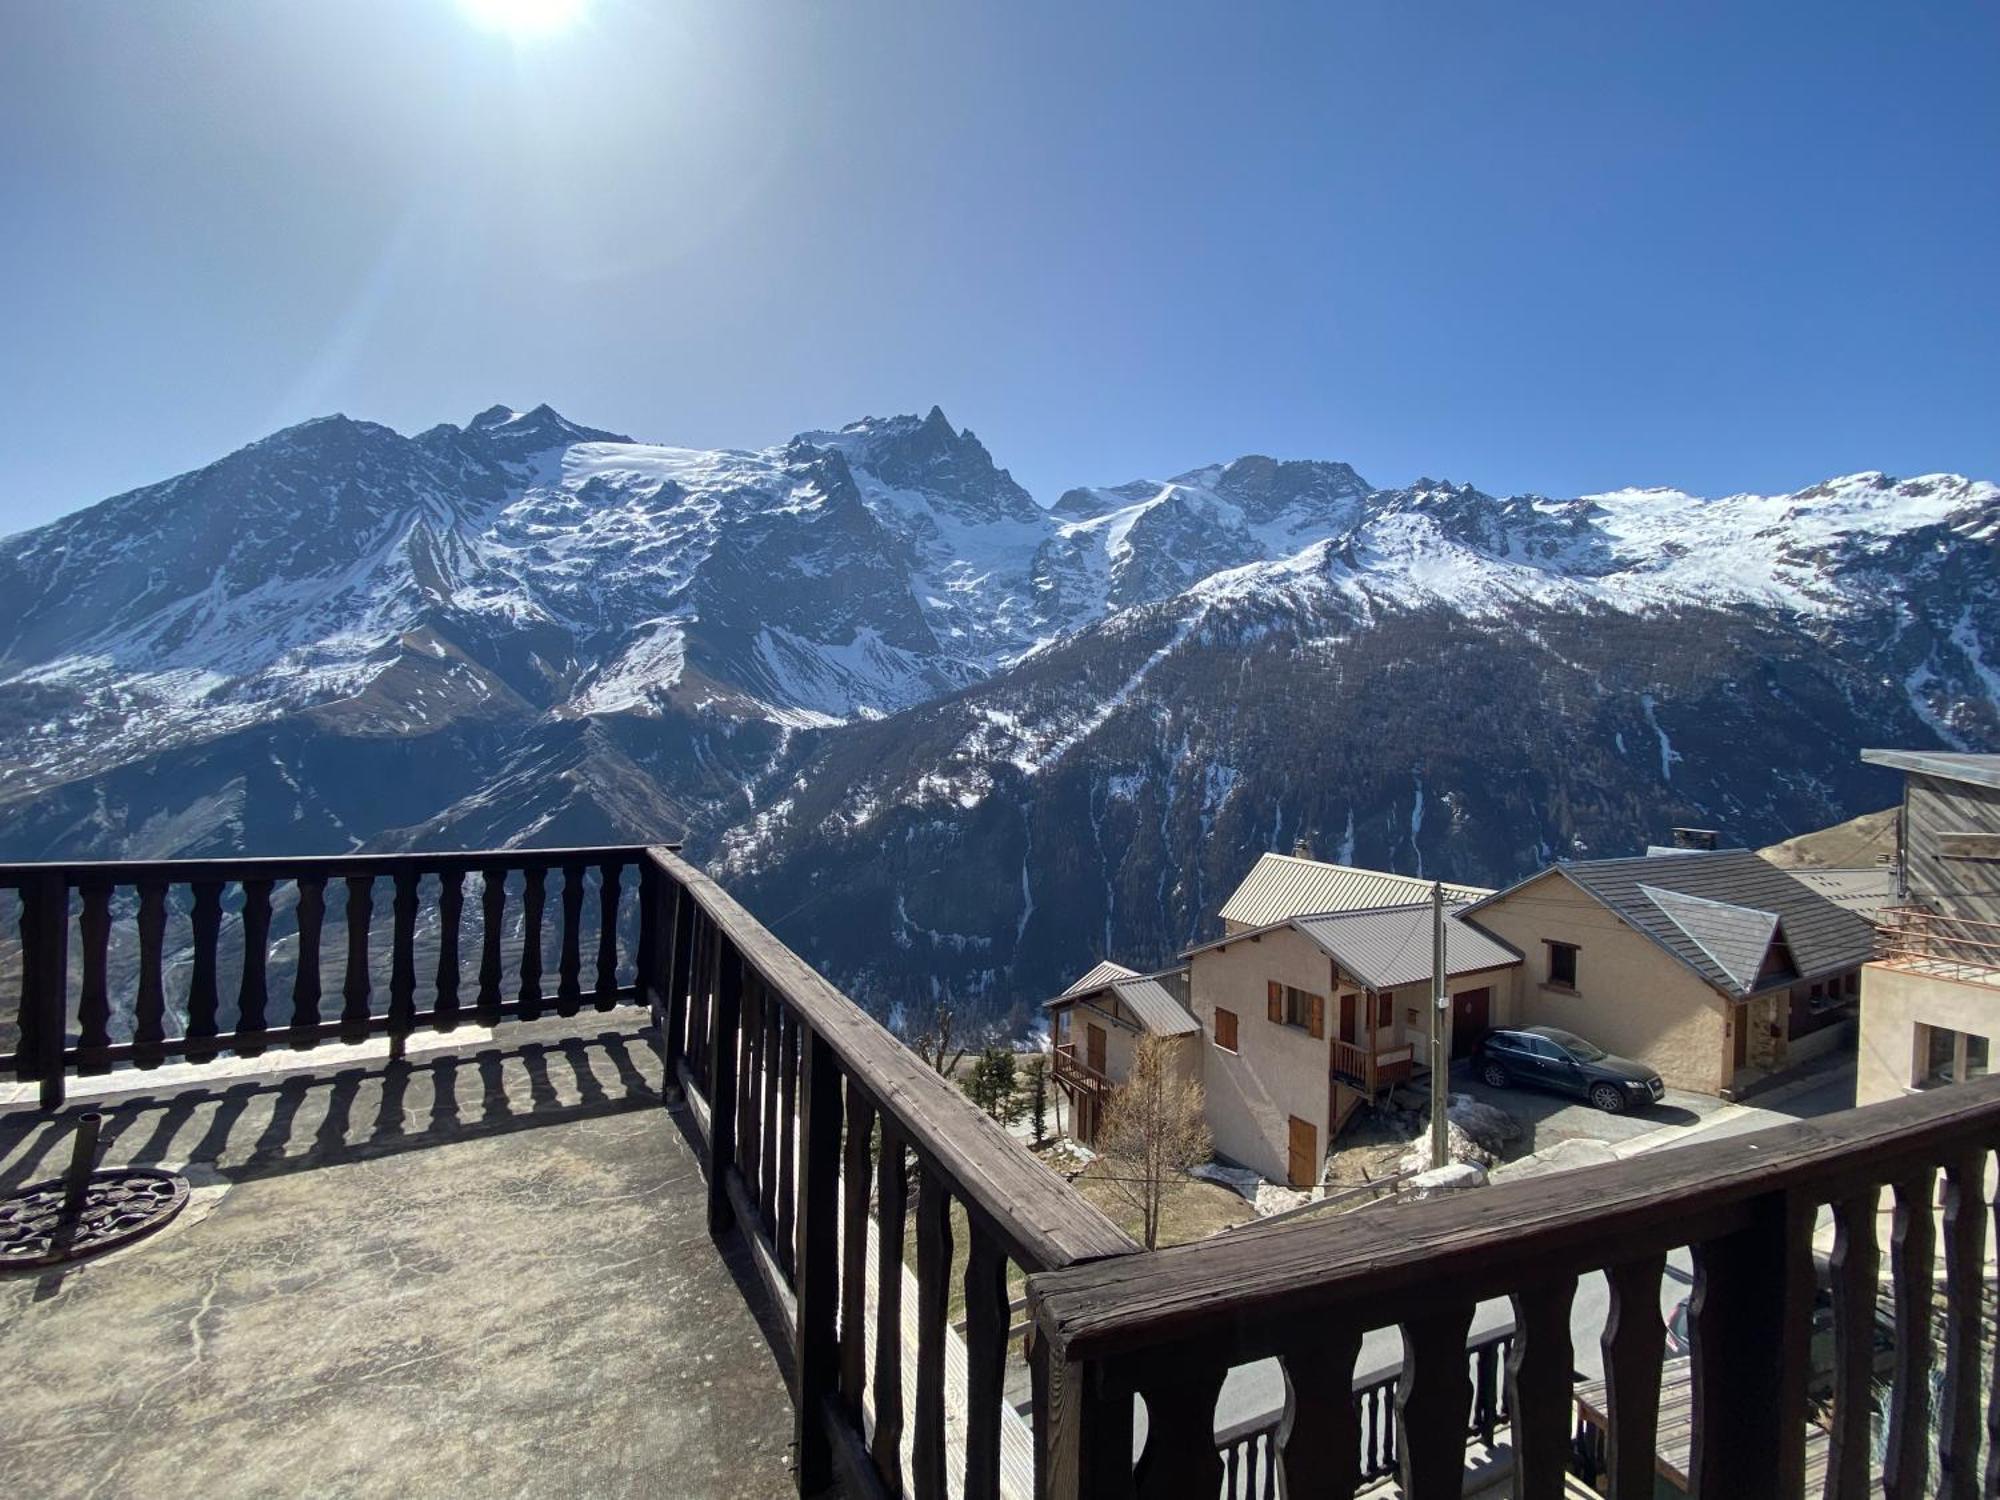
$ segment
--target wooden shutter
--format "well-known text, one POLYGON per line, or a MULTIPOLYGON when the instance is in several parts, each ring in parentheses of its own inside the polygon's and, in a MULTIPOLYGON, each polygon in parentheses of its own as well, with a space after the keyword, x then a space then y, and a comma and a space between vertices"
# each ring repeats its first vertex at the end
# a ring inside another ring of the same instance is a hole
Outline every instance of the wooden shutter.
POLYGON ((1325 997, 1315 994, 1310 996, 1309 1023, 1309 1033, 1313 1039, 1323 1039, 1325 1034, 1325 997))
POLYGON ((1278 981, 1267 981, 1267 1007, 1268 1019, 1274 1023, 1282 1023, 1284 1018, 1282 988, 1278 981))

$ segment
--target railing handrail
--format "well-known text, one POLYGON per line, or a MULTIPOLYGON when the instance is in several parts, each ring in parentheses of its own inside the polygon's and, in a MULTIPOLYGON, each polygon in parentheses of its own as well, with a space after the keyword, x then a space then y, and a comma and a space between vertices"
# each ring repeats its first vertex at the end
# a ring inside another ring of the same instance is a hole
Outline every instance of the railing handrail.
POLYGON ((566 864, 596 865, 613 860, 627 864, 637 863, 652 848, 679 849, 679 844, 662 845, 611 845, 549 848, 533 847, 447 851, 358 852, 322 855, 232 856, 183 859, 51 861, 0 863, 0 890, 62 874, 72 887, 87 884, 133 885, 154 881, 182 884, 251 880, 332 879, 373 873, 386 876, 413 869, 428 874, 448 867, 473 872, 496 867, 518 870, 524 867, 556 868, 566 864))
POLYGON ((699 906, 751 968, 835 1053, 848 1076, 859 1079, 878 1108, 892 1116, 919 1158, 931 1160, 1035 1268, 1059 1268, 1136 1251, 1137 1243, 1041 1163, 957 1088, 914 1055, 886 1028, 789 949, 711 878, 667 847, 655 847, 647 856, 699 906))
POLYGON ((1816 1119, 1487 1188, 1379 1215, 1289 1222, 1035 1277, 1029 1288, 1039 1327, 1062 1358, 1095 1360, 1171 1344, 1223 1338, 1239 1360, 1277 1354, 1305 1317, 1366 1304, 1372 1324, 1389 1323, 1445 1285, 1458 1297, 1484 1301, 1560 1275, 1600 1269, 1614 1252, 1669 1248, 1728 1232, 1746 1217, 1756 1197, 1785 1189, 1810 1192, 1823 1201, 1937 1159, 1947 1148, 1989 1144, 2000 1131, 2000 1076, 1816 1119))

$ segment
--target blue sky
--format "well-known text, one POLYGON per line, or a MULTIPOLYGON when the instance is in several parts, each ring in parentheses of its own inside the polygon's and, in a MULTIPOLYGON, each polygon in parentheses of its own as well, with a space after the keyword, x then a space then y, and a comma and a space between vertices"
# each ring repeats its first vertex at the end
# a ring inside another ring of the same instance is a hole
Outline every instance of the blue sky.
POLYGON ((666 442, 758 447, 805 428, 941 403, 1046 503, 1067 485, 1163 475, 1248 451, 1346 459, 1379 485, 1430 475, 1557 494, 1653 482, 1705 492, 1789 488, 1853 469, 2000 471, 2000 6, 1964 4, 1165 3, 586 0, 577 25, 531 41, 479 28, 455 0, 70 0, 1 10, 0 529, 13 529, 204 462, 281 425, 335 409, 412 430, 504 400, 666 442))

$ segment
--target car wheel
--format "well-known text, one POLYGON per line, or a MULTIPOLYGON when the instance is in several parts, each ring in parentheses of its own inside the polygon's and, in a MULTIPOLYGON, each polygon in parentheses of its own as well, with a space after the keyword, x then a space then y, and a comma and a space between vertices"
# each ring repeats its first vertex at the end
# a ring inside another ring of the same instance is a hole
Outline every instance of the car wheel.
POLYGON ((1623 1112, 1626 1103, 1622 1091, 1609 1083, 1600 1083, 1592 1087, 1589 1097, 1592 1105, 1605 1112, 1615 1114, 1623 1112))
POLYGON ((1490 1061, 1485 1064, 1481 1075, 1484 1082, 1493 1088, 1504 1088, 1509 1086, 1510 1078, 1505 1068, 1497 1062, 1490 1061))

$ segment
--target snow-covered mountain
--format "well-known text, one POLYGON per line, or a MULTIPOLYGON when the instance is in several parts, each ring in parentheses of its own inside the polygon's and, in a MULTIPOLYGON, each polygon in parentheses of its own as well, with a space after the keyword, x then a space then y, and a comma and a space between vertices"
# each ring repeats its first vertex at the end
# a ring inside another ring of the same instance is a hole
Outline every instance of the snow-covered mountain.
POLYGON ((942 413, 866 420, 751 453, 644 444, 535 410, 494 409, 413 436, 335 416, 285 430, 201 469, 0 542, 0 830, 12 858, 689 836, 819 961, 886 1001, 945 984, 995 999, 1031 999, 1096 951, 1160 958, 1191 936, 1253 854, 1300 836, 1382 866, 1501 881, 1554 852, 1627 850, 1672 821, 1715 822, 1756 843, 1861 811, 1894 795, 1854 761, 1861 743, 2000 745, 2000 488, 1954 476, 1851 475, 1787 495, 1704 499, 1657 488, 1552 500, 1431 481, 1378 490, 1344 464, 1245 457, 1167 479, 1069 491, 1045 511, 942 413))

